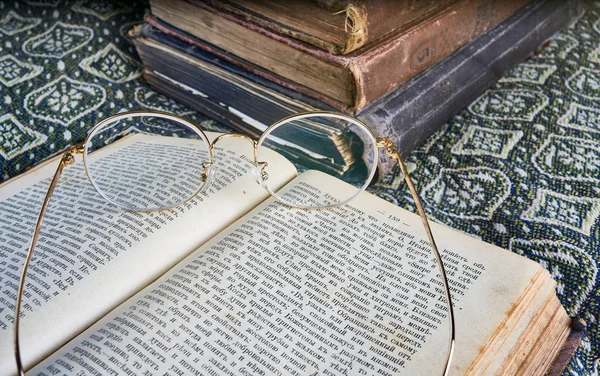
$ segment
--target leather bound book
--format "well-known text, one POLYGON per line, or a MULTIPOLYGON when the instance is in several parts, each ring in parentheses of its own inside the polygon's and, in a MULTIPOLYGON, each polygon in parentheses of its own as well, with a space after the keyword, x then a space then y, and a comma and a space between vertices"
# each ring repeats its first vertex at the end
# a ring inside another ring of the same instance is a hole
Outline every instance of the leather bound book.
POLYGON ((407 153, 420 145, 458 111, 466 107, 474 101, 513 67, 533 54, 538 47, 554 34, 580 18, 585 11, 585 7, 581 1, 547 0, 536 0, 504 22, 413 79, 362 109, 357 115, 379 133, 385 135, 404 148, 403 152, 407 153))
POLYGON ((209 3, 215 8, 238 16, 243 19, 284 35, 303 41, 325 51, 335 54, 347 54, 369 44, 374 43, 389 33, 412 22, 418 23, 445 8, 459 1, 457 0, 423 0, 419 1, 353 0, 334 3, 317 1, 295 0, 282 1, 266 0, 201 0, 209 3))
MULTIPOLYGON (((404 155, 411 151, 442 126, 450 117, 473 101, 510 69, 533 53, 545 40, 580 17, 585 9, 580 1, 536 0, 490 31, 485 33, 448 57, 359 111, 345 110, 364 121, 380 135, 391 138, 404 155)), ((300 111, 340 109, 339 105, 322 97, 316 101, 307 89, 248 62, 228 59, 232 56, 215 48, 211 54, 199 46, 200 40, 149 18, 153 26, 145 27, 134 41, 146 68, 145 76, 155 89, 236 129, 251 134, 260 133, 246 117, 263 124, 270 124, 286 116, 300 111), (195 90, 212 94, 207 98, 193 94, 195 90), (180 60, 174 50, 183 53, 180 67, 174 68, 180 60), (211 69, 200 67, 198 61, 205 61, 211 69), (223 70, 217 73, 217 67, 223 70)), ((392 166, 382 165, 381 176, 392 166)))
POLYGON ((172 25, 205 41, 200 47, 207 49, 216 47, 226 51, 232 58, 250 62, 340 103, 347 108, 357 110, 362 108, 453 52, 477 36, 501 22, 531 0, 463 0, 420 22, 405 25, 374 44, 345 55, 334 55, 293 38, 272 31, 254 23, 249 22, 234 14, 222 12, 200 0, 151 0, 152 10, 155 16, 172 25))

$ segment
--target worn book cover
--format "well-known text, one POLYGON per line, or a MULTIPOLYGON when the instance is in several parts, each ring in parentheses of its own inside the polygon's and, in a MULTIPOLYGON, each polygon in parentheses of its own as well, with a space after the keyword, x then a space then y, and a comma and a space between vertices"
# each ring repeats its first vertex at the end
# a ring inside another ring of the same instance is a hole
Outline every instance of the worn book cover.
POLYGON ((356 0, 339 2, 332 4, 302 0, 275 1, 271 0, 197 0, 209 3, 215 8, 224 12, 234 14, 240 18, 273 31, 307 43, 325 51, 335 54, 347 54, 377 41, 390 33, 411 23, 419 23, 460 0, 426 0, 418 1, 356 0))
MULTIPOLYGON (((538 0, 527 6, 489 32, 484 34, 449 57, 360 111, 346 111, 364 121, 380 136, 390 137, 404 154, 412 150, 443 125, 448 118, 475 99, 512 67, 527 57, 547 38, 579 17, 584 9, 581 2, 563 2, 559 0, 538 0)), ((261 132, 246 117, 262 124, 270 124, 290 114, 318 109, 332 110, 335 104, 312 99, 306 89, 247 62, 231 62, 230 56, 216 49, 209 53, 196 45, 197 40, 175 29, 159 24, 158 27, 146 26, 134 35, 134 42, 146 67, 145 74, 147 80, 154 88, 236 129, 252 134, 261 132)), ((386 173, 390 167, 383 161, 381 173, 386 173)))
POLYGON ((236 57, 250 62, 337 101, 357 111, 442 59, 477 36, 494 27, 529 2, 531 0, 462 0, 425 20, 398 30, 373 45, 343 56, 331 54, 285 35, 281 35, 228 13, 224 13, 202 2, 190 3, 184 0, 153 0, 152 5, 153 14, 162 20, 201 39, 197 46, 205 48, 217 47, 236 57))

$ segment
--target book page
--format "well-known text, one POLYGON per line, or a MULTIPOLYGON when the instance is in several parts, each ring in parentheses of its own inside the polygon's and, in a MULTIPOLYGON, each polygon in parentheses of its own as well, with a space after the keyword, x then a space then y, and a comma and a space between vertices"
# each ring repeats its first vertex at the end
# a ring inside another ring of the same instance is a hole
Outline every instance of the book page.
MULTIPOLYGON (((25 364, 30 366, 42 359, 127 298, 154 280, 200 245, 269 196, 255 181, 252 144, 242 139, 225 139, 217 144, 214 168, 216 172, 205 189, 191 200, 172 209, 156 212, 136 212, 124 210, 108 202, 96 191, 87 178, 81 161, 65 168, 50 204, 30 269, 24 296, 21 345, 25 364)), ((55 161, 9 182, 0 188, 0 332, 0 375, 13 374, 15 370, 12 345, 15 296, 22 266, 42 200, 59 161, 55 161)), ((177 163, 163 148, 191 140, 134 134, 90 155, 91 160, 97 160, 104 164, 112 178, 119 179, 120 167, 125 159, 137 158, 143 168, 152 168, 145 160, 160 161, 145 158, 148 152, 163 155, 160 166, 177 163)), ((296 175, 293 166, 282 157, 274 157, 270 165, 272 183, 282 185, 296 175)), ((177 178, 167 184, 175 185, 177 178)), ((129 179, 134 171, 128 171, 129 179)))
MULTIPOLYGON (((434 375, 441 374, 448 340, 447 315, 441 283, 419 217, 365 192, 350 204, 332 210, 298 210, 269 199, 192 254, 150 286, 137 294, 35 368, 32 373, 42 375, 57 373, 167 375, 434 375)), ((493 334, 541 268, 534 262, 435 224, 433 229, 447 266, 456 309, 458 339, 453 367, 454 374, 461 374, 493 334)), ((310 170, 286 187, 286 195, 323 195, 323 190, 339 192, 352 187, 310 170)))

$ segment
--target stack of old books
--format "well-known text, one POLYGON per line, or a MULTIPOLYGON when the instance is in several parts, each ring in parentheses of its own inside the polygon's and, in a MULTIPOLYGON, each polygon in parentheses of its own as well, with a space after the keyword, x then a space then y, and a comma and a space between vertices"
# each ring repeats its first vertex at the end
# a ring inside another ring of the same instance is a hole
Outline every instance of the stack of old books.
MULTIPOLYGON (((270 124, 290 114, 318 109, 341 111, 351 114, 366 122, 378 135, 390 137, 404 153, 411 150, 437 129, 453 114, 474 100, 506 71, 527 57, 550 36, 579 17, 584 7, 578 2, 557 0, 447 0, 439 1, 295 0, 280 2, 265 0, 151 0, 152 14, 146 17, 146 24, 132 31, 137 49, 145 66, 145 78, 155 89, 237 130, 253 135, 259 134, 270 124)), ((307 128, 306 133, 320 133, 330 137, 326 128, 307 128)))

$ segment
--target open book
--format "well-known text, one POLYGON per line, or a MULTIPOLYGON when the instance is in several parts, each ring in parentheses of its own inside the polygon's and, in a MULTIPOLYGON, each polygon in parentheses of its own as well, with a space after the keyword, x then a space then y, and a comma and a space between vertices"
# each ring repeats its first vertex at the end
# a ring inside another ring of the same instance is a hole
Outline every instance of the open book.
MULTIPOLYGON (((249 144, 242 139, 225 139, 217 150, 215 161, 216 173, 207 189, 186 204, 166 211, 145 213, 125 211, 105 201, 87 180, 81 161, 65 169, 51 203, 31 267, 25 293, 21 346, 29 374, 152 375, 372 375, 438 375, 442 370, 448 339, 448 322, 441 282, 419 217, 365 192, 340 209, 308 211, 289 208, 270 197, 255 181, 249 144)), ((453 375, 543 374, 570 332, 570 320, 553 292, 555 285, 548 272, 535 262, 433 223, 433 230, 445 262, 455 303, 457 340, 453 366, 453 375)), ((21 265, 43 195, 56 166, 56 159, 2 185, 0 196, 0 375, 14 375, 12 325, 15 294, 21 265)), ((286 159, 274 155, 269 165, 270 183, 293 195, 319 195, 353 188, 338 180, 311 170, 299 175, 286 159)), ((118 158, 139 158, 149 137, 135 134, 91 155, 118 172, 118 158)))

